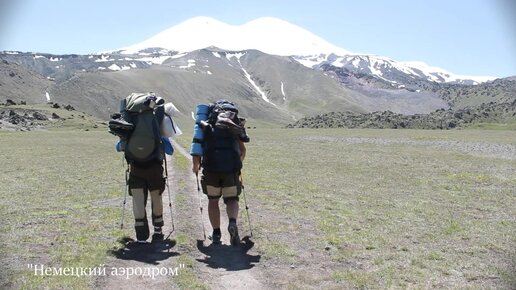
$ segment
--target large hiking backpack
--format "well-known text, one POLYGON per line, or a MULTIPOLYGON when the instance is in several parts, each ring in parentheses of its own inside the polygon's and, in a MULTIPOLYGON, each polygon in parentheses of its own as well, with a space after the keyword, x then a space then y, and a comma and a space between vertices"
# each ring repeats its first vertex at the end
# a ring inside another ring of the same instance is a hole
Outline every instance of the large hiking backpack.
POLYGON ((120 114, 113 116, 113 118, 109 123, 110 131, 121 138, 125 143, 124 151, 126 160, 130 163, 134 163, 142 165, 157 161, 162 161, 164 154, 160 131, 160 126, 164 117, 164 99, 155 96, 153 93, 133 93, 121 101, 120 108, 120 114))
POLYGON ((250 138, 246 135, 244 124, 245 120, 238 117, 238 110, 234 104, 225 100, 220 100, 209 106, 206 120, 201 121, 201 125, 203 133, 202 140, 194 140, 194 142, 202 142, 202 154, 198 154, 203 156, 202 165, 207 171, 226 173, 239 171, 242 166, 240 158, 240 148, 237 139, 247 143, 250 138))

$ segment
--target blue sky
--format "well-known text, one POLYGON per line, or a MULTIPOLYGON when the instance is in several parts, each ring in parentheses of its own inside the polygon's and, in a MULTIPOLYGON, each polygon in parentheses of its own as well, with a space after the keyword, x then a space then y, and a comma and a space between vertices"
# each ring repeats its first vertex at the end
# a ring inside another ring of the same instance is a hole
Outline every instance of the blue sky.
POLYGON ((0 50, 12 50, 55 53, 72 53, 83 54, 120 48, 140 42, 166 29, 195 16, 209 16, 232 25, 239 25, 262 16, 277 17, 302 27, 334 44, 352 52, 382 55, 398 61, 422 61, 432 66, 443 68, 455 74, 472 75, 487 75, 501 77, 516 75, 516 14, 516 1, 508 0, 363 0, 359 1, 339 0, 263 0, 259 1, 209 0, 168 1, 164 0, 143 1, 95 0, 0 0, 0 50))

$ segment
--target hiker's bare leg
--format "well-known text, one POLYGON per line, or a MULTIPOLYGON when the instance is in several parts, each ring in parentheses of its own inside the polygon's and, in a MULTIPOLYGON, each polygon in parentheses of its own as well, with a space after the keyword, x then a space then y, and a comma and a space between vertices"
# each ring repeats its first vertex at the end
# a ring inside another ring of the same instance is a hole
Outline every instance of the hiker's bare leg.
POLYGON ((226 210, 228 217, 229 218, 233 218, 236 220, 238 216, 239 210, 239 204, 237 200, 228 200, 226 204, 226 210))
POLYGON ((213 229, 221 228, 220 227, 220 216, 219 199, 209 199, 208 204, 208 211, 209 219, 213 229))

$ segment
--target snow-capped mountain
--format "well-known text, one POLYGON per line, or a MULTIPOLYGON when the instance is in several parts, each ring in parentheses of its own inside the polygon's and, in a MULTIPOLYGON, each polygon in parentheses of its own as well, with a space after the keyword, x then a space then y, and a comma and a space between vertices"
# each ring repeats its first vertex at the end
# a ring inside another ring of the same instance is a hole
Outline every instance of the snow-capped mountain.
POLYGON ((449 82, 453 83, 476 84, 495 79, 495 77, 483 76, 471 76, 457 75, 440 68, 436 68, 421 62, 398 62, 387 57, 354 53, 334 45, 312 33, 300 27, 283 20, 271 17, 262 17, 239 26, 235 25, 230 25, 209 17, 195 17, 168 29, 140 43, 118 50, 123 54, 138 54, 143 50, 151 48, 161 48, 178 52, 188 52, 212 46, 231 51, 237 51, 255 49, 268 54, 284 56, 291 56, 297 61, 310 68, 319 68, 325 65, 331 65, 359 73, 368 73, 386 81, 395 83, 400 81, 403 76, 441 83, 449 82))
POLYGON ((259 50, 267 54, 288 56, 293 55, 333 54, 344 55, 351 53, 332 44, 302 28, 280 19, 269 17, 262 17, 239 26, 232 26, 208 17, 195 17, 168 29, 140 43, 121 49, 121 53, 134 54, 145 48, 159 47, 180 52, 187 52, 213 46, 226 50, 231 50, 235 51, 253 49, 259 50))
POLYGON ((207 17, 196 17, 164 31, 141 43, 114 51, 82 55, 71 54, 59 55, 44 53, 9 51, 0 52, 0 99, 15 98, 31 103, 48 102, 44 92, 49 92, 53 101, 70 104, 91 114, 105 117, 117 110, 120 97, 136 91, 153 91, 173 100, 181 111, 186 112, 197 104, 223 97, 236 101, 246 117, 283 123, 300 117, 334 111, 367 112, 389 110, 397 113, 410 114, 426 113, 439 109, 493 101, 508 102, 514 96, 511 86, 488 83, 481 86, 470 86, 491 78, 458 76, 419 62, 398 62, 387 57, 353 53, 338 47, 297 26, 275 18, 260 18, 240 26, 232 26, 207 17))
POLYGON ((402 86, 406 79, 417 79, 440 83, 456 83, 473 85, 488 81, 495 79, 495 77, 485 76, 467 76, 454 74, 440 68, 430 66, 423 62, 398 62, 387 57, 372 55, 368 55, 352 54, 343 56, 339 56, 334 54, 326 55, 322 54, 313 56, 293 56, 296 60, 307 67, 316 68, 320 68, 328 65, 343 69, 352 72, 371 75, 388 82, 402 86))

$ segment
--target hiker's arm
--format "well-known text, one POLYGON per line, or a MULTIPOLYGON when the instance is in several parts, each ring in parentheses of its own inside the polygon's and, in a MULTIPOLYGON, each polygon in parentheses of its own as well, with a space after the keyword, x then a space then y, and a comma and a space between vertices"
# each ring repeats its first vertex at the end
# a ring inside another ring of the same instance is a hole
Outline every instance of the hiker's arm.
POLYGON ((192 171, 197 175, 200 169, 201 165, 201 157, 196 155, 194 156, 192 156, 192 171))
POLYGON ((240 140, 239 141, 240 153, 240 157, 241 161, 244 161, 246 153, 246 148, 244 143, 240 140))

